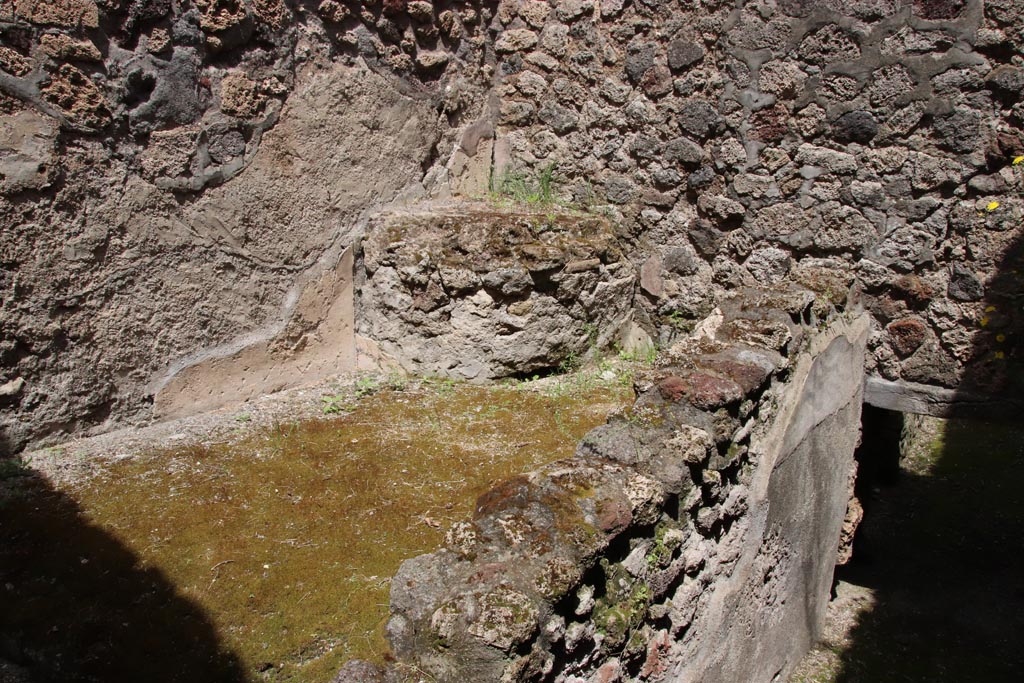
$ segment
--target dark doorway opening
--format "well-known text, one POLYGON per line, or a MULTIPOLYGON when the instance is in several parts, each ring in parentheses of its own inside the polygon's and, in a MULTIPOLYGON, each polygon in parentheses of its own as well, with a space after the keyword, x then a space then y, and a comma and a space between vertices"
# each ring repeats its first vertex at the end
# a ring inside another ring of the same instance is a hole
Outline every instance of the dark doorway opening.
POLYGON ((863 443, 857 454, 859 471, 856 489, 866 513, 855 538, 852 561, 836 571, 837 600, 829 617, 852 623, 836 650, 836 659, 828 676, 799 679, 843 683, 895 681, 938 683, 1018 683, 1024 674, 1024 452, 1024 426, 1009 420, 958 419, 940 420, 865 407, 863 443), (846 615, 837 614, 843 595, 860 597, 845 604, 846 615))

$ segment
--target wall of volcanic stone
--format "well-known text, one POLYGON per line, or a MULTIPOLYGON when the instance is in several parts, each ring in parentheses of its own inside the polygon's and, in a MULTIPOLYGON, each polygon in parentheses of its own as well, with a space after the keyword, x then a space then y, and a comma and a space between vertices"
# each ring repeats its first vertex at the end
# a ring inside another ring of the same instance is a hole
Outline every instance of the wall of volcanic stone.
MULTIPOLYGON (((576 201, 614 204, 624 238, 631 241, 641 279, 641 300, 652 324, 701 316, 722 288, 792 279, 839 296, 858 280, 877 323, 868 370, 885 378, 951 387, 966 379, 986 390, 1005 390, 1012 351, 1006 340, 1020 334, 1021 179, 1010 164, 1023 153, 1024 8, 1010 0, 973 1, 953 0, 786 0, 754 2, 598 2, 566 0, 549 7, 544 3, 502 4, 497 17, 507 30, 496 44, 501 74, 496 163, 543 168, 553 163, 576 201)), ((662 342, 672 339, 673 325, 660 324, 662 342)))
POLYGON ((598 0, 471 2, 293 0, 15 0, 0 4, 0 436, 5 451, 152 417, 177 377, 204 377, 203 363, 258 369, 238 377, 218 372, 216 385, 186 382, 196 393, 176 395, 174 405, 211 405, 286 386, 302 373, 258 368, 345 367, 354 356, 351 333, 358 321, 339 316, 329 296, 348 291, 342 255, 357 246, 369 220, 385 207, 484 195, 498 181, 553 171, 557 193, 572 206, 606 213, 638 278, 635 320, 666 346, 708 311, 724 291, 750 284, 794 280, 838 300, 857 280, 876 323, 868 369, 882 377, 952 387, 967 376, 982 389, 999 389, 1016 353, 1005 344, 1020 334, 1019 281, 1020 184, 1009 163, 1022 147, 1022 14, 1015 0, 677 2, 598 0), (217 393, 233 381, 241 390, 217 393))
POLYGON ((383 206, 423 196, 440 149, 450 150, 465 117, 474 118, 491 80, 484 72, 488 31, 481 12, 469 6, 425 18, 402 4, 297 3, 280 0, 4 0, 0 10, 0 452, 152 417, 211 407, 352 367, 352 315, 332 299, 351 295, 351 259, 343 259, 369 217, 383 206))

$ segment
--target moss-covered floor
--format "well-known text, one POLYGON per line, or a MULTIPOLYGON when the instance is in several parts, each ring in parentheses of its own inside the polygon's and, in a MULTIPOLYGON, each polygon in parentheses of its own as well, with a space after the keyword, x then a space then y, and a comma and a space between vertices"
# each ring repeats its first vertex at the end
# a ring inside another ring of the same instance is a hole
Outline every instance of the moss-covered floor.
POLYGON ((402 560, 436 548, 450 522, 470 516, 476 496, 503 478, 571 454, 583 434, 633 397, 617 383, 574 380, 548 384, 543 392, 518 386, 483 388, 434 382, 383 390, 352 404, 327 398, 325 408, 347 415, 265 428, 234 442, 174 449, 157 445, 145 455, 105 463, 94 476, 59 488, 29 470, 8 475, 0 503, 0 658, 29 666, 38 680, 153 681, 328 681, 347 658, 381 659, 389 656, 383 635, 390 578, 402 560))

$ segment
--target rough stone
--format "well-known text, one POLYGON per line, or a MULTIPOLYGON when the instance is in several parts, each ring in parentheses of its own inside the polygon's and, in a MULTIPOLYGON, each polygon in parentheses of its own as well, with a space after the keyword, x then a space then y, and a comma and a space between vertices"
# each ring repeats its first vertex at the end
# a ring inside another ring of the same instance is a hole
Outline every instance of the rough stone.
POLYGON ((532 28, 539 29, 543 28, 551 11, 551 7, 548 3, 537 0, 528 0, 519 5, 518 9, 518 13, 532 28))
POLYGON ((442 51, 430 51, 424 50, 418 52, 415 59, 417 66, 424 70, 430 71, 440 69, 447 65, 451 57, 449 53, 442 51))
POLYGON ((708 194, 702 194, 698 200, 698 207, 707 214, 722 220, 730 220, 742 216, 745 212, 743 205, 722 195, 708 194))
POLYGON ((14 15, 36 24, 61 27, 72 29, 96 29, 99 25, 99 14, 97 4, 91 0, 17 0, 14 4, 14 15))
POLYGON ((48 80, 40 89, 42 97, 46 102, 57 108, 71 125, 90 130, 101 130, 113 122, 108 103, 100 90, 83 72, 68 64, 62 64, 50 75, 48 80))
POLYGON ((871 141, 878 134, 878 125, 874 117, 868 111, 851 111, 838 118, 832 127, 833 137, 842 142, 853 142, 865 144, 871 141))
POLYGON ((624 204, 633 200, 637 194, 637 188, 632 182, 625 178, 618 176, 611 176, 604 182, 605 193, 608 201, 617 204, 624 204))
POLYGON ((945 116, 937 117, 933 124, 934 129, 944 147, 953 151, 963 153, 970 152, 983 146, 983 134, 980 114, 972 110, 958 108, 945 116))
POLYGON ((669 42, 667 49, 668 66, 674 71, 679 71, 690 67, 703 59, 705 54, 704 48, 699 44, 691 40, 683 38, 678 38, 669 42))
POLYGON ((680 106, 677 120, 681 128, 686 132, 700 139, 705 138, 718 130, 721 119, 716 108, 707 100, 694 98, 684 101, 680 106))
POLYGON ((683 165, 694 165, 700 163, 704 156, 704 149, 690 139, 680 137, 668 141, 661 147, 661 155, 666 161, 683 165))
POLYGON ((411 371, 438 373, 477 381, 556 367, 570 354, 584 354, 589 342, 583 321, 589 321, 603 334, 626 316, 634 280, 631 273, 614 274, 604 266, 621 260, 617 242, 602 218, 536 214, 489 215, 485 210, 443 215, 397 213, 375 224, 364 244, 367 268, 373 273, 360 294, 363 310, 371 311, 361 323, 362 333, 377 340, 382 350, 411 371), (437 263, 423 262, 422 253, 448 254, 437 263), (438 286, 433 286, 435 268, 439 271, 438 286), (396 234, 404 235, 401 241, 392 241, 396 234))
POLYGON ((561 57, 565 55, 568 43, 569 28, 563 24, 549 22, 544 28, 541 33, 540 40, 540 45, 544 52, 546 52, 555 57, 561 57))
POLYGON ((97 62, 102 60, 102 56, 98 48, 92 42, 75 40, 64 34, 44 34, 40 39, 40 47, 49 56, 58 60, 81 61, 97 62))
POLYGON ((506 651, 523 642, 535 632, 538 626, 537 622, 539 615, 537 608, 529 598, 521 593, 504 587, 498 587, 481 598, 480 614, 467 631, 488 644, 506 651))
POLYGON ((494 45, 495 50, 504 54, 526 51, 531 49, 538 44, 538 37, 535 31, 527 29, 510 29, 502 33, 494 45))
POLYGON ((992 70, 985 80, 987 87, 1001 97, 1012 102, 1018 101, 1024 91, 1024 69, 1007 65, 1001 65, 992 70))
POLYGON ((0 115, 0 192, 11 195, 27 190, 40 190, 51 185, 55 170, 53 163, 57 133, 57 128, 53 121, 31 110, 24 110, 12 114, 0 115))
POLYGON ((593 12, 594 8, 594 0, 559 0, 555 7, 555 14, 559 20, 567 23, 571 23, 585 15, 593 12))
POLYGON ((675 401, 688 400, 696 407, 703 410, 713 410, 726 405, 737 402, 743 398, 743 392, 739 385, 731 380, 700 372, 692 372, 681 377, 674 375, 667 377, 658 383, 658 390, 666 400, 675 401))
POLYGON ((858 43, 854 36, 836 24, 827 24, 804 38, 799 49, 801 57, 812 64, 822 64, 848 61, 858 58, 861 53, 858 43))
POLYGON ((775 284, 782 280, 788 273, 792 264, 792 260, 788 252, 774 247, 765 247, 753 251, 744 263, 744 265, 757 281, 766 284, 775 284))
POLYGON ((798 148, 794 161, 799 164, 818 167, 837 174, 848 174, 855 173, 857 169, 857 160, 852 154, 824 147, 820 147, 805 143, 798 148))
POLYGON ((916 351, 923 343, 927 337, 927 326, 920 318, 906 318, 892 322, 886 328, 894 349, 900 357, 907 357, 916 351))
POLYGON ((252 118, 258 115, 266 101, 266 97, 259 91, 255 82, 242 73, 238 72, 232 72, 225 76, 221 84, 221 109, 227 114, 241 118, 252 118))
POLYGON ((959 16, 965 6, 965 0, 914 0, 913 4, 914 12, 923 18, 931 20, 953 19, 959 16))
POLYGON ((625 72, 630 82, 635 83, 639 83, 648 70, 654 66, 655 46, 649 43, 645 43, 639 45, 631 46, 627 57, 624 64, 625 72))
POLYGON ((977 277, 971 270, 960 264, 953 264, 948 287, 948 296, 957 301, 978 301, 984 296, 985 288, 977 277))
POLYGON ((540 120, 548 125, 558 134, 564 134, 576 128, 579 121, 579 115, 574 111, 550 101, 542 105, 537 115, 540 120))
POLYGON ((895 64, 883 67, 874 72, 871 83, 868 88, 868 92, 871 103, 877 106, 888 106, 911 93, 915 86, 914 80, 907 68, 900 64, 895 64))
POLYGON ((762 65, 759 71, 759 86, 762 91, 784 98, 793 98, 800 92, 807 77, 798 64, 782 60, 773 60, 762 65))

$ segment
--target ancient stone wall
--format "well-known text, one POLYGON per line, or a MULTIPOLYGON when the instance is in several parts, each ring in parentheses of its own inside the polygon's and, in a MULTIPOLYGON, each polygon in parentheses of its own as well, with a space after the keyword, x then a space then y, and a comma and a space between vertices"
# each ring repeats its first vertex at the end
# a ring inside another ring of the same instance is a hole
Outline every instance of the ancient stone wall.
MULTIPOLYGON (((586 435, 574 457, 505 482, 479 497, 473 519, 450 529, 444 549, 405 562, 392 581, 389 637, 399 661, 392 676, 413 667, 432 681, 783 681, 820 631, 854 474, 853 452, 858 440, 864 356, 869 329, 867 315, 830 312, 819 297, 802 290, 745 291, 725 301, 639 381, 641 392, 633 408, 586 435)), ((352 663, 338 681, 375 680, 354 675, 367 665, 352 663)))
POLYGON ((465 116, 476 116, 490 79, 481 72, 486 28, 469 6, 443 36, 435 26, 453 13, 424 22, 393 6, 268 0, 19 0, 0 4, 0 411, 0 452, 56 440, 77 432, 209 408, 354 367, 353 315, 338 298, 351 298, 352 258, 342 258, 372 214, 390 203, 419 197, 439 149, 450 149, 465 116), (379 35, 398 35, 400 25, 414 45, 385 47, 379 35), (458 61, 447 77, 446 60, 458 61))
POLYGON ((726 290, 787 279, 822 286, 838 298, 858 279, 875 322, 868 369, 882 378, 954 388, 973 363, 972 380, 983 393, 1000 388, 1013 357, 1003 346, 1023 324, 1012 300, 1021 285, 1006 257, 1021 229, 1020 184, 1009 162, 1022 148, 1022 9, 1012 0, 910 0, 703 2, 588 0, 475 2, 231 0, 16 0, 0 6, 0 289, 0 409, 5 451, 134 420, 179 414, 177 406, 209 407, 352 366, 359 311, 341 325, 334 305, 312 289, 351 278, 337 266, 377 212, 389 205, 480 197, 509 178, 524 180, 551 169, 557 193, 575 209, 605 214, 639 283, 634 319, 664 347, 707 313, 726 290))
POLYGON ((553 369, 574 370, 591 354, 630 334, 636 282, 634 270, 624 256, 609 220, 592 214, 506 212, 485 205, 472 209, 387 213, 372 223, 362 246, 365 276, 359 282, 360 335, 375 342, 378 353, 412 372, 444 375, 474 381, 535 374, 553 369))
POLYGON ((672 337, 668 316, 700 318, 721 288, 791 279, 802 282, 826 277, 837 295, 859 279, 876 323, 868 369, 884 379, 956 387, 972 363, 971 381, 984 392, 1005 388, 1010 336, 1020 333, 1019 274, 1008 284, 1009 250, 1020 260, 1022 212, 1020 175, 1013 172, 1012 159, 1023 153, 1024 19, 1021 5, 1010 0, 899 0, 715 2, 675 2, 567 0, 555 3, 502 3, 497 14, 506 36, 497 42, 501 78, 495 161, 500 167, 556 167, 575 201, 615 204, 618 224, 641 273, 644 308, 666 342, 672 337))

